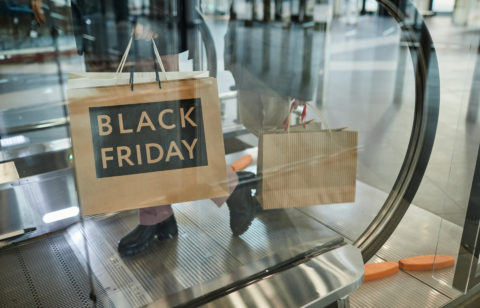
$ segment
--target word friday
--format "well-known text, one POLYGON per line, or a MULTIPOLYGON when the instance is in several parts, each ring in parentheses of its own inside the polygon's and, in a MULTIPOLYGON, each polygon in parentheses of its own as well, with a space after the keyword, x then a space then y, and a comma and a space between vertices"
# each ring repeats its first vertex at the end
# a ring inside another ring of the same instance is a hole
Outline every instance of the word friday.
POLYGON ((103 107, 93 107, 89 108, 96 172, 98 178, 140 173, 204 166, 208 165, 206 150, 202 112, 201 99, 182 100, 103 107))

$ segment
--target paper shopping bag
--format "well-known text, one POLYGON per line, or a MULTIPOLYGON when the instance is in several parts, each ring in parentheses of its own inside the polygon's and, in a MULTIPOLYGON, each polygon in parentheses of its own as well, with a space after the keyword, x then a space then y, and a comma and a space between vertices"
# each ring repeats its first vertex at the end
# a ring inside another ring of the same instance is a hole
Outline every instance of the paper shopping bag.
POLYGON ((288 208, 313 205, 352 202, 355 200, 357 153, 357 132, 348 130, 324 130, 319 123, 311 123, 305 126, 292 126, 288 132, 282 129, 266 131, 259 137, 258 172, 261 180, 258 186, 257 196, 264 209, 288 208))
POLYGON ((200 78, 198 73, 175 73, 162 74, 161 89, 153 73, 135 73, 135 86, 133 90, 128 84, 130 74, 100 73, 71 74, 68 86, 68 97, 76 179, 80 203, 84 214, 102 213, 224 196, 229 194, 216 78, 200 78))

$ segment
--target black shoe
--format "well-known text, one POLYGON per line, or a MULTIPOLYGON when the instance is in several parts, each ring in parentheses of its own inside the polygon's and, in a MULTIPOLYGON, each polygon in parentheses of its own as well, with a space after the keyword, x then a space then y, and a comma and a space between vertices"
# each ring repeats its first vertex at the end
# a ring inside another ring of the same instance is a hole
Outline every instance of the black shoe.
POLYGON ((168 219, 155 225, 139 225, 133 230, 121 239, 118 244, 118 251, 121 256, 131 256, 140 253, 147 249, 155 238, 162 240, 171 238, 178 233, 178 229, 174 215, 171 215, 168 219))
POLYGON ((257 181, 255 174, 248 172, 237 172, 239 179, 239 183, 228 199, 227 202, 230 212, 230 225, 233 235, 238 236, 244 233, 249 227, 254 219, 259 206, 257 199, 252 196, 252 189, 256 189, 257 181))
POLYGON ((156 237, 158 240, 162 240, 172 238, 178 234, 178 229, 176 221, 175 216, 172 214, 169 218, 156 225, 156 237))

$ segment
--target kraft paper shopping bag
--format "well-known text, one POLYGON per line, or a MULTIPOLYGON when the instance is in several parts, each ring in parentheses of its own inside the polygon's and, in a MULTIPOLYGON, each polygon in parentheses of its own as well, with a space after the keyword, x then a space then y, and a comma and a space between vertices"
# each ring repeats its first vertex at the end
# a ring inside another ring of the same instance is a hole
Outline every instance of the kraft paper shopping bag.
POLYGON ((331 130, 325 129, 318 123, 310 123, 305 126, 301 125, 290 127, 288 131, 283 129, 276 129, 265 131, 259 138, 258 173, 261 180, 257 192, 257 196, 264 209, 270 209, 296 207, 313 205, 352 202, 355 200, 357 153, 357 132, 344 129, 331 130))
MULTIPOLYGON (((68 97, 76 179, 80 203, 84 214, 101 213, 225 196, 229 193, 227 182, 226 169, 217 84, 215 78, 203 77, 202 72, 184 73, 167 73, 163 72, 158 83, 158 74, 152 73, 125 74, 121 73, 92 73, 72 74, 68 84, 68 97), (133 88, 128 84, 132 77, 139 80, 133 88)), ((157 61, 161 62, 159 55, 157 61)))

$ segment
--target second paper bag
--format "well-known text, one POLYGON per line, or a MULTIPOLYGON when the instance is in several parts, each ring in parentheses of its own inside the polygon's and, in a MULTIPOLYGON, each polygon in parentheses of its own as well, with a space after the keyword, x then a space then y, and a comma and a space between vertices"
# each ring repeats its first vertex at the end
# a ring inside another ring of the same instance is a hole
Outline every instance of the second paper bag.
POLYGON ((311 123, 306 126, 292 126, 288 132, 282 129, 267 131, 259 138, 258 170, 261 180, 257 194, 258 198, 264 209, 273 209, 325 204, 352 202, 355 200, 357 153, 357 132, 348 130, 324 130, 319 123, 311 123))

